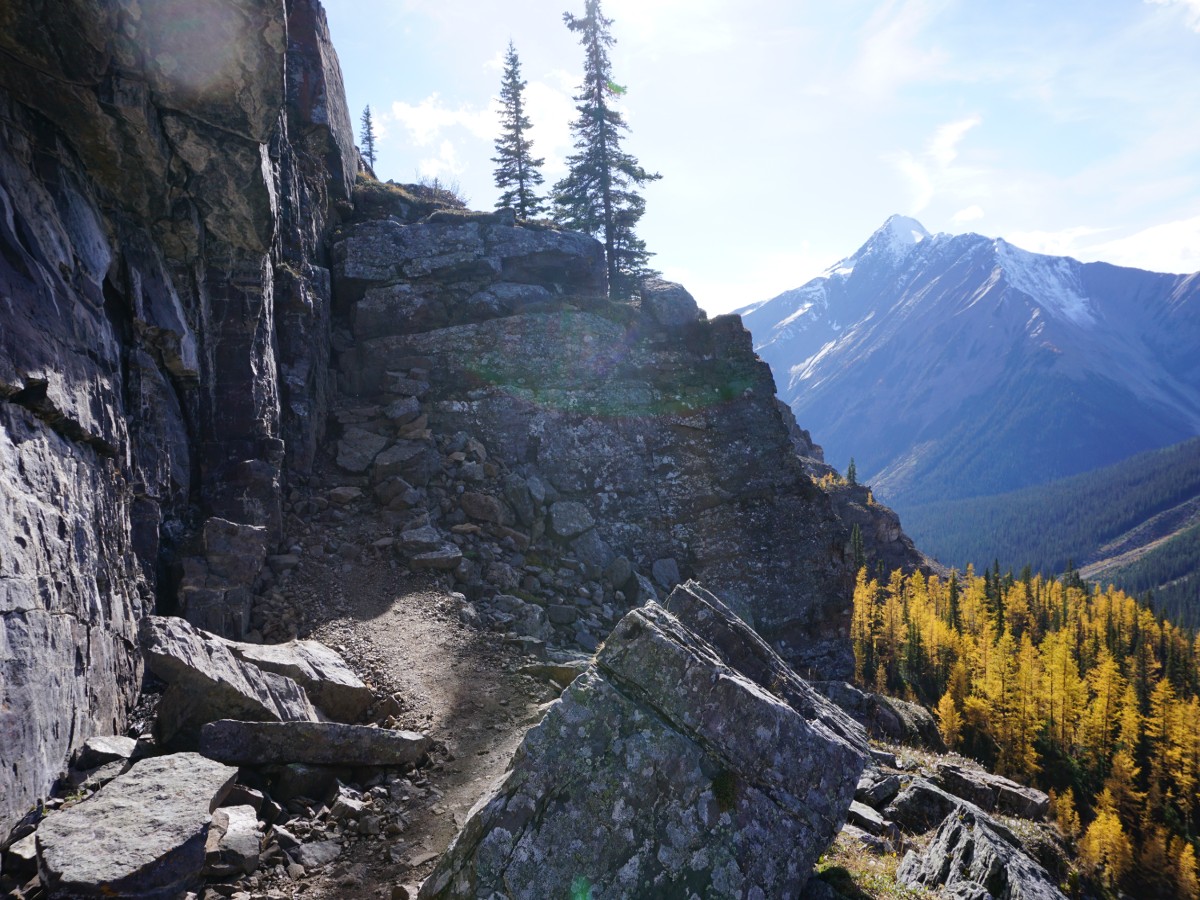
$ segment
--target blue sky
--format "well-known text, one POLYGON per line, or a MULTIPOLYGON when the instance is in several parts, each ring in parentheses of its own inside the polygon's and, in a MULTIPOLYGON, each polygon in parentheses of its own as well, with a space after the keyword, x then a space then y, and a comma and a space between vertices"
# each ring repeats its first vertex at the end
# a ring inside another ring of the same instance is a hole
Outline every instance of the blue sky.
MULTIPOLYGON (((614 21, 613 78, 629 90, 619 103, 631 127, 624 146, 664 179, 647 187, 641 234, 665 275, 686 285, 709 312, 726 311, 794 288, 856 249, 892 212, 915 216, 930 230, 1002 236, 1025 249, 1180 273, 1200 270, 1200 0, 1008 0, 1002 4, 967 0, 603 0, 602 9, 614 21)), ((563 175, 582 51, 562 22, 562 12, 582 13, 583 0, 325 0, 354 122, 369 103, 376 121, 379 176, 409 183, 424 175, 457 182, 474 208, 491 208, 498 193, 491 181, 502 52, 511 37, 521 57, 536 153, 545 156, 547 186, 563 175)))

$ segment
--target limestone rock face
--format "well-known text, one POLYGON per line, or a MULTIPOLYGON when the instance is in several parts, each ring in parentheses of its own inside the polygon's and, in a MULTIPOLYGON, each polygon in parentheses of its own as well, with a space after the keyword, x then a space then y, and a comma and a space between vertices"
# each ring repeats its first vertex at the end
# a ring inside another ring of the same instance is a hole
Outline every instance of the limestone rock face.
POLYGON ((589 889, 606 897, 675 896, 797 896, 816 859, 840 829, 867 756, 817 720, 811 720, 728 665, 711 646, 653 602, 626 615, 606 641, 592 670, 577 678, 518 749, 507 777, 478 806, 419 894, 420 898, 569 896, 589 889))
POLYGON ((250 593, 226 580, 206 554, 205 523, 211 519, 262 529, 267 542, 279 539, 281 474, 285 462, 306 471, 324 426, 329 377, 330 282, 322 245, 338 202, 348 199, 357 160, 336 57, 318 0, 270 4, 215 0, 182 28, 178 4, 68 0, 49 5, 16 4, 6 10, 0 36, 0 456, 0 744, 17 764, 0 767, 0 833, 47 791, 70 754, 92 734, 118 732, 142 675, 136 653, 138 621, 158 600, 238 637, 250 593), (169 596, 176 579, 159 579, 172 565, 184 568, 187 597, 169 596))
POLYGON ((237 770, 189 752, 144 760, 79 805, 46 818, 36 833, 40 872, 49 897, 171 898, 180 896, 198 880, 205 860, 205 844, 212 815, 235 780, 237 770))
POLYGON ((849 676, 853 666, 848 641, 850 584, 846 534, 826 497, 804 472, 777 407, 770 372, 755 355, 737 316, 705 319, 676 284, 647 283, 640 305, 606 301, 601 247, 586 237, 471 219, 405 223, 395 218, 346 226, 333 247, 336 303, 354 322, 355 340, 338 354, 345 390, 386 407, 395 377, 419 359, 429 386, 423 402, 431 432, 474 435, 490 449, 490 461, 513 475, 504 490, 514 518, 536 542, 544 535, 597 575, 622 556, 633 566, 620 586, 628 602, 656 595, 648 574, 656 561, 675 560, 677 573, 667 584, 696 577, 713 588, 796 668, 849 676), (554 496, 533 502, 527 488, 535 481, 554 496))

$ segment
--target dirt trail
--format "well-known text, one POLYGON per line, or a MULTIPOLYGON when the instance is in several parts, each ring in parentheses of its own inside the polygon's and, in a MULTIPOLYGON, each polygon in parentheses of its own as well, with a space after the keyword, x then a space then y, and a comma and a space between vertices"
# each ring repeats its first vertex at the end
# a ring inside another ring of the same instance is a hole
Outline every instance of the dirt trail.
POLYGON ((497 634, 472 629, 459 621, 459 601, 434 576, 408 572, 390 548, 373 545, 391 531, 366 497, 350 506, 305 524, 301 539, 306 547, 336 546, 351 549, 322 555, 306 553, 286 581, 300 615, 300 636, 317 639, 339 651, 384 700, 374 717, 381 724, 427 733, 436 741, 430 764, 412 774, 399 797, 380 798, 375 808, 397 833, 366 836, 342 832, 343 850, 336 862, 295 879, 277 869, 262 870, 248 897, 392 897, 396 885, 418 886, 464 822, 471 808, 503 772, 527 729, 541 719, 545 706, 561 692, 556 686, 516 671, 531 660, 497 634))

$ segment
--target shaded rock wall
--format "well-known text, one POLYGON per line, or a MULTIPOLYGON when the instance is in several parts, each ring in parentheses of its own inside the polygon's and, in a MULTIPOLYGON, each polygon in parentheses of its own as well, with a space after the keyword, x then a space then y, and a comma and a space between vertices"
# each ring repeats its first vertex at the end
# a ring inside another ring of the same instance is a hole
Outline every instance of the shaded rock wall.
POLYGON ((333 204, 348 197, 356 159, 337 65, 318 0, 216 0, 206 3, 65 0, 52 4, 6 4, 0 12, 0 741, 0 832, 47 790, 73 750, 92 733, 117 731, 139 683, 136 624, 155 605, 236 637, 248 617, 250 579, 279 528, 280 485, 285 461, 302 471, 310 465, 323 424, 328 375, 329 276, 322 262, 322 242, 333 204), (248 528, 262 540, 231 541, 248 528))

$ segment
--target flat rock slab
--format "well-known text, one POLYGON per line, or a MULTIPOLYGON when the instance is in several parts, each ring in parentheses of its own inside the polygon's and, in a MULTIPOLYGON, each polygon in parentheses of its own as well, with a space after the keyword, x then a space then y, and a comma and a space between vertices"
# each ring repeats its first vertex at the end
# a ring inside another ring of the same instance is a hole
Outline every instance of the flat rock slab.
POLYGON ((237 770, 194 753, 180 753, 143 760, 84 802, 46 818, 36 833, 40 874, 50 897, 90 898, 95 897, 164 898, 181 896, 199 877, 205 861, 205 845, 212 814, 236 779, 237 770))
POLYGON ((417 763, 430 747, 430 738, 419 733, 336 723, 296 722, 279 723, 221 720, 206 724, 200 731, 200 752, 210 758, 234 765, 263 765, 296 763, 349 766, 396 766, 417 763))
POLYGON ((311 640, 295 640, 286 643, 264 645, 226 642, 236 657, 263 670, 288 677, 301 685, 312 702, 329 717, 341 722, 354 722, 360 719, 374 699, 371 691, 338 653, 320 642, 311 640))
POLYGON ((608 897, 708 896, 717 897, 797 897, 819 855, 838 834, 867 753, 800 713, 726 664, 714 649, 655 603, 628 613, 609 636, 592 669, 575 679, 537 727, 528 732, 504 780, 477 804, 465 826, 422 887, 419 898, 604 896, 608 897))
POLYGON ((162 745, 194 749, 198 740, 200 727, 206 722, 227 718, 275 721, 314 721, 319 717, 302 688, 290 678, 263 670, 238 658, 223 639, 199 629, 179 617, 148 616, 141 625, 141 638, 146 664, 153 673, 168 683, 159 706, 154 733, 162 745))

